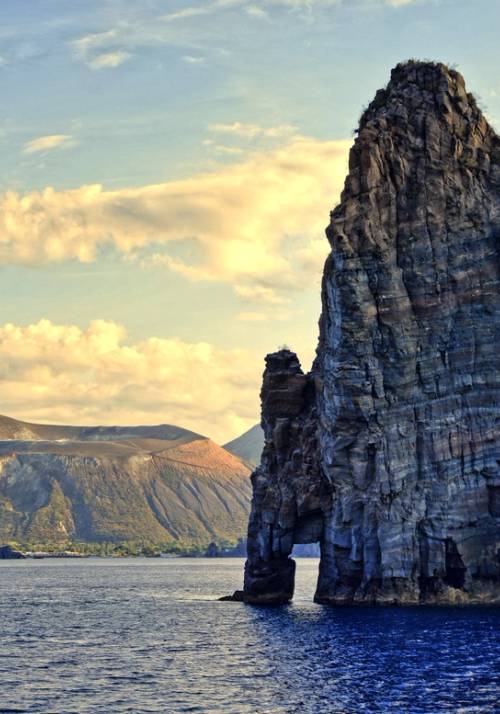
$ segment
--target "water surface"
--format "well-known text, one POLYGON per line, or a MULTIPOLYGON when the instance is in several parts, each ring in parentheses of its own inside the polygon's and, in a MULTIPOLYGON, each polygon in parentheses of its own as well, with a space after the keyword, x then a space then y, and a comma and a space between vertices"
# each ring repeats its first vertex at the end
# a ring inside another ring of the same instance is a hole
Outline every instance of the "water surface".
POLYGON ((500 611, 493 609, 421 609, 415 608, 333 609, 311 603, 319 561, 299 558, 297 595, 293 605, 276 608, 260 608, 218 601, 214 599, 241 586, 242 559, 91 559, 81 560, 0 561, 0 712, 42 712, 46 714, 123 714, 201 712, 208 714, 319 714, 477 712, 498 712, 498 684, 500 611))

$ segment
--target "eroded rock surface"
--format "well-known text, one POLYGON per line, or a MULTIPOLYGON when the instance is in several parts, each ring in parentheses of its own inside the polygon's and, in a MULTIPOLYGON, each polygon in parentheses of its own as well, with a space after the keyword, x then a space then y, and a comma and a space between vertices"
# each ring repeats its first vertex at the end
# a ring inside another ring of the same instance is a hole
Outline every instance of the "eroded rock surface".
POLYGON ((379 91, 360 121, 359 131, 350 155, 349 172, 339 206, 332 212, 327 234, 332 250, 324 269, 319 346, 311 374, 303 374, 295 354, 285 350, 268 356, 262 392, 262 422, 266 441, 262 461, 253 475, 253 498, 243 599, 250 602, 284 602, 293 596, 294 564, 289 556, 294 543, 320 541, 322 554, 316 601, 334 603, 500 602, 499 559, 500 495, 500 318, 499 277, 500 208, 500 141, 465 88, 462 76, 441 64, 409 62, 394 68, 387 88, 379 91))

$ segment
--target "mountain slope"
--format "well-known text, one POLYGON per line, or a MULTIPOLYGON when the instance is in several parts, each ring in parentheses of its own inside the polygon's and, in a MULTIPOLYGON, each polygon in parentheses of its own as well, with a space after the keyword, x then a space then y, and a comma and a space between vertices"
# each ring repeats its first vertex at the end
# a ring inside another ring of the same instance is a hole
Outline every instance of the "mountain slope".
POLYGON ((0 540, 13 539, 23 542, 51 542, 71 539, 89 542, 139 540, 161 543, 180 542, 199 545, 222 539, 234 540, 244 535, 249 509, 250 490, 249 469, 239 459, 203 436, 171 425, 136 427, 72 427, 30 424, 0 416, 0 540))
POLYGON ((264 433, 259 423, 251 428, 239 437, 225 444, 223 448, 240 458, 244 462, 253 469, 259 464, 264 444, 264 433))

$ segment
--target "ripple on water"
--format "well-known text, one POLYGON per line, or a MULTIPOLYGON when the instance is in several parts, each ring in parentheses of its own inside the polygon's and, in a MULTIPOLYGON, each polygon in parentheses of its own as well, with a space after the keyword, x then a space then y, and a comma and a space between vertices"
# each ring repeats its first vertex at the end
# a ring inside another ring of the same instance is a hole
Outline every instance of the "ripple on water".
POLYGON ((292 606, 264 609, 216 601, 217 596, 231 592, 241 584, 242 560, 87 560, 49 561, 0 564, 0 712, 39 712, 57 714, 202 712, 206 714, 294 714, 460 712, 467 714, 497 711, 500 611, 492 609, 330 609, 311 603, 318 561, 299 561, 297 599, 292 606))

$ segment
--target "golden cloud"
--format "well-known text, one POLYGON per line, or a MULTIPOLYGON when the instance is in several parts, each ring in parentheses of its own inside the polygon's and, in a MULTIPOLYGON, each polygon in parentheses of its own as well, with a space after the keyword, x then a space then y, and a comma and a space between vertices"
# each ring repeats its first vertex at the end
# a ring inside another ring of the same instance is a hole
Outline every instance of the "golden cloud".
POLYGON ((255 423, 259 412, 258 393, 262 363, 261 357, 241 349, 221 350, 206 342, 189 343, 176 338, 166 339, 153 337, 131 345, 123 327, 111 321, 95 320, 84 330, 74 325, 56 325, 46 319, 34 324, 23 326, 8 323, 0 327, 0 377, 3 412, 10 416, 33 421, 72 423, 77 419, 80 424, 137 424, 172 423, 210 436, 221 443, 241 433, 255 423))
POLYGON ((24 154, 31 154, 41 152, 46 152, 58 148, 69 148, 75 144, 71 135, 59 134, 52 135, 48 135, 35 138, 25 143, 22 150, 24 154))
POLYGON ((318 273, 328 248, 324 233, 329 210, 337 202, 345 176, 349 141, 319 141, 307 138, 296 138, 281 148, 255 153, 245 160, 185 179, 141 187, 107 191, 99 184, 59 192, 50 187, 22 195, 10 191, 0 197, 0 263, 40 264, 71 259, 89 263, 97 258, 100 250, 110 246, 127 257, 140 257, 143 250, 153 245, 156 252, 150 262, 162 264, 192 280, 211 280, 229 282, 240 294, 256 292, 273 300, 279 291, 307 287, 313 272, 318 273), (172 247, 187 239, 197 243, 196 260, 172 252, 172 247))

